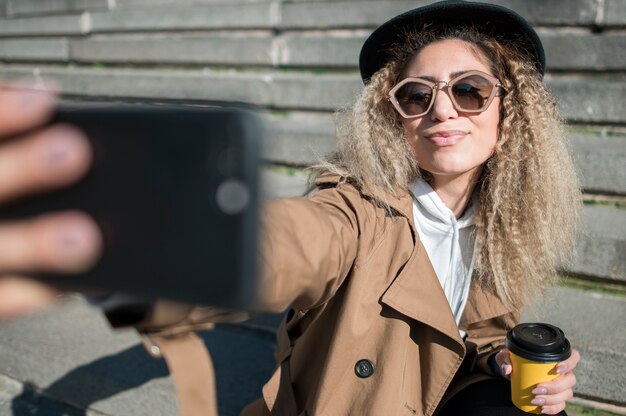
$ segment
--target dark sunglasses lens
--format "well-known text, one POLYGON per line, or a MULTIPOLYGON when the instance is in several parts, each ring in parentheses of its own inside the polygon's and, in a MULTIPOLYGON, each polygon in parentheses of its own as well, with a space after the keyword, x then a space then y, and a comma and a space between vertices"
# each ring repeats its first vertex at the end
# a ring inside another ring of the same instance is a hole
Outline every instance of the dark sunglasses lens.
POLYGON ((460 110, 478 110, 483 109, 494 88, 495 88, 492 82, 478 75, 471 75, 456 81, 451 87, 451 92, 460 110))
POLYGON ((400 106, 405 113, 410 116, 422 114, 426 112, 430 104, 432 97, 433 90, 430 86, 417 82, 408 82, 398 89, 395 93, 395 97, 400 106))

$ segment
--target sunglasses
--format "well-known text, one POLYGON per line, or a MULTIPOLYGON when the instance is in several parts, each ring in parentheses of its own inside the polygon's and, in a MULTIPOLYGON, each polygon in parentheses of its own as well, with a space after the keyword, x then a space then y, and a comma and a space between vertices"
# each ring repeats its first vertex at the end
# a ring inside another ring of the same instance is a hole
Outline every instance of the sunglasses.
POLYGON ((448 87, 448 94, 456 110, 467 113, 479 113, 485 111, 496 96, 503 96, 506 92, 499 80, 492 76, 476 70, 472 70, 464 73, 448 81, 431 81, 426 79, 409 77, 404 79, 391 89, 388 95, 388 99, 403 118, 414 118, 422 116, 429 112, 435 100, 438 90, 448 87))

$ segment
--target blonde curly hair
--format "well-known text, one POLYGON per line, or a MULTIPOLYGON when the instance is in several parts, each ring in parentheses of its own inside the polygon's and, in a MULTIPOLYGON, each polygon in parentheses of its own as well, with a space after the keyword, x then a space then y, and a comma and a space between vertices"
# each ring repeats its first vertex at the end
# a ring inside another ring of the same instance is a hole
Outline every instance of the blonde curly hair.
POLYGON ((562 123, 555 100, 547 90, 531 59, 518 45, 482 33, 475 27, 442 28, 438 27, 422 27, 405 34, 404 39, 393 51, 394 58, 373 76, 352 105, 336 113, 338 149, 313 168, 313 177, 328 171, 344 176, 385 204, 386 196, 400 189, 409 191, 410 183, 421 177, 428 181, 430 174, 420 169, 404 135, 399 116, 387 99, 387 93, 399 79, 410 60, 428 44, 445 39, 458 39, 468 42, 491 63, 493 73, 503 84, 507 92, 500 105, 499 136, 495 150, 484 166, 479 183, 479 207, 476 214, 475 278, 482 287, 495 293, 507 304, 520 307, 557 277, 557 271, 571 256, 580 219, 582 198, 574 167, 566 145, 562 123))

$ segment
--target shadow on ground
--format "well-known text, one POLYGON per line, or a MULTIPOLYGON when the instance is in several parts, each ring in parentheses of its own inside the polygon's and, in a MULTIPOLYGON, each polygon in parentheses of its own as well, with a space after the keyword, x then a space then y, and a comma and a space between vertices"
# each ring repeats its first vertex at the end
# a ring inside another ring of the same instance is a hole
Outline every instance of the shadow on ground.
MULTIPOLYGON (((39 388, 26 384, 23 393, 13 399, 11 406, 13 416, 83 416, 94 403, 111 398, 120 393, 140 386, 154 379, 168 377, 168 372, 164 361, 150 358, 142 345, 138 344, 123 351, 103 357, 74 369, 44 388, 39 388)), ((273 353, 275 345, 274 335, 264 331, 257 331, 233 325, 223 325, 212 331, 199 333, 211 352, 217 377, 218 399, 220 415, 225 416, 237 415, 246 404, 261 396, 261 387, 269 377, 274 366, 273 353)), ((121 409, 116 414, 125 414, 121 409)))

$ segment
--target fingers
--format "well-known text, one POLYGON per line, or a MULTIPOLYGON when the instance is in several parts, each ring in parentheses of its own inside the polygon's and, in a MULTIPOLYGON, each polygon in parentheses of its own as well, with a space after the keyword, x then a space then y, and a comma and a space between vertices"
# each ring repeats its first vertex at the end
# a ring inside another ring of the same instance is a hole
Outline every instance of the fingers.
POLYGON ((500 369, 502 376, 509 376, 512 371, 512 366, 510 360, 509 353, 508 349, 503 349, 497 353, 495 359, 500 369))
POLYGON ((580 354, 576 349, 572 349, 571 356, 566 360, 561 362, 557 365, 556 372, 560 374, 566 373, 574 370, 580 360, 580 354))
POLYGON ((555 396, 565 391, 570 391, 575 386, 576 382, 576 377, 573 372, 568 372, 549 382, 539 383, 532 391, 533 394, 538 395, 546 395, 555 396))
POLYGON ((46 122, 51 116, 56 100, 56 93, 50 90, 36 89, 17 85, 4 87, 0 84, 0 137, 6 137, 42 124, 46 122))
POLYGON ((25 314, 25 313, 40 309, 50 304, 55 300, 57 293, 55 290, 39 282, 25 278, 16 276, 5 276, 0 278, 0 318, 10 318, 25 314))
POLYGON ((15 221, 0 225, 0 275, 16 271, 38 271, 42 270, 63 273, 76 273, 84 271, 91 267, 99 257, 102 249, 102 237, 96 223, 88 216, 78 211, 44 215, 30 220, 15 221))
MULTIPOLYGON (((570 388, 552 394, 536 395, 530 402, 535 405, 542 406, 542 413, 549 414, 555 414, 559 412, 565 408, 565 403, 573 397, 573 390, 570 388)), ((534 389, 533 393, 538 390, 540 390, 539 386, 538 388, 534 389)))
POLYGON ((565 403, 573 397, 573 388, 576 383, 576 378, 573 372, 567 372, 552 381, 538 384, 536 388, 531 391, 535 396, 531 403, 546 409, 541 411, 546 414, 556 414, 565 408, 565 403))
POLYGON ((565 402, 564 402, 554 405, 550 405, 542 406, 542 410, 541 413, 547 415, 555 415, 559 413, 564 410, 566 406, 565 402))
MULTIPOLYGON (((66 186, 76 181, 87 172, 92 156, 91 148, 84 135, 70 126, 59 125, 34 131, 52 117, 57 95, 49 90, 37 90, 18 85, 3 87, 0 83, 0 140, 20 134, 19 140, 5 141, 0 148, 0 204, 39 191, 66 186)), ((79 211, 44 215, 33 219, 0 223, 0 318, 15 316, 47 305, 55 299, 56 291, 39 282, 25 278, 20 274, 39 271, 73 273, 84 271, 93 265, 100 255, 102 248, 102 238, 98 228, 92 219, 79 211)))
POLYGON ((8 143, 0 148, 0 204, 12 199, 40 190, 56 188, 71 184, 84 175, 90 166, 92 151, 88 141, 82 133, 76 129, 66 125, 55 125, 21 140, 8 143))
MULTIPOLYGON (((71 213, 41 216, 37 219, 0 223, 0 276, 9 272, 22 272, 45 270, 71 273, 81 271, 94 262, 101 248, 101 237, 93 221, 83 214, 71 213)), ((92 149, 86 137, 76 128, 62 124, 42 129, 3 144, 0 148, 0 204, 39 191, 63 187, 80 179, 88 171, 92 157, 92 149)), ((43 122, 52 110, 55 98, 51 92, 5 88, 0 87, 0 136, 26 130, 33 131, 38 122, 43 122)))

